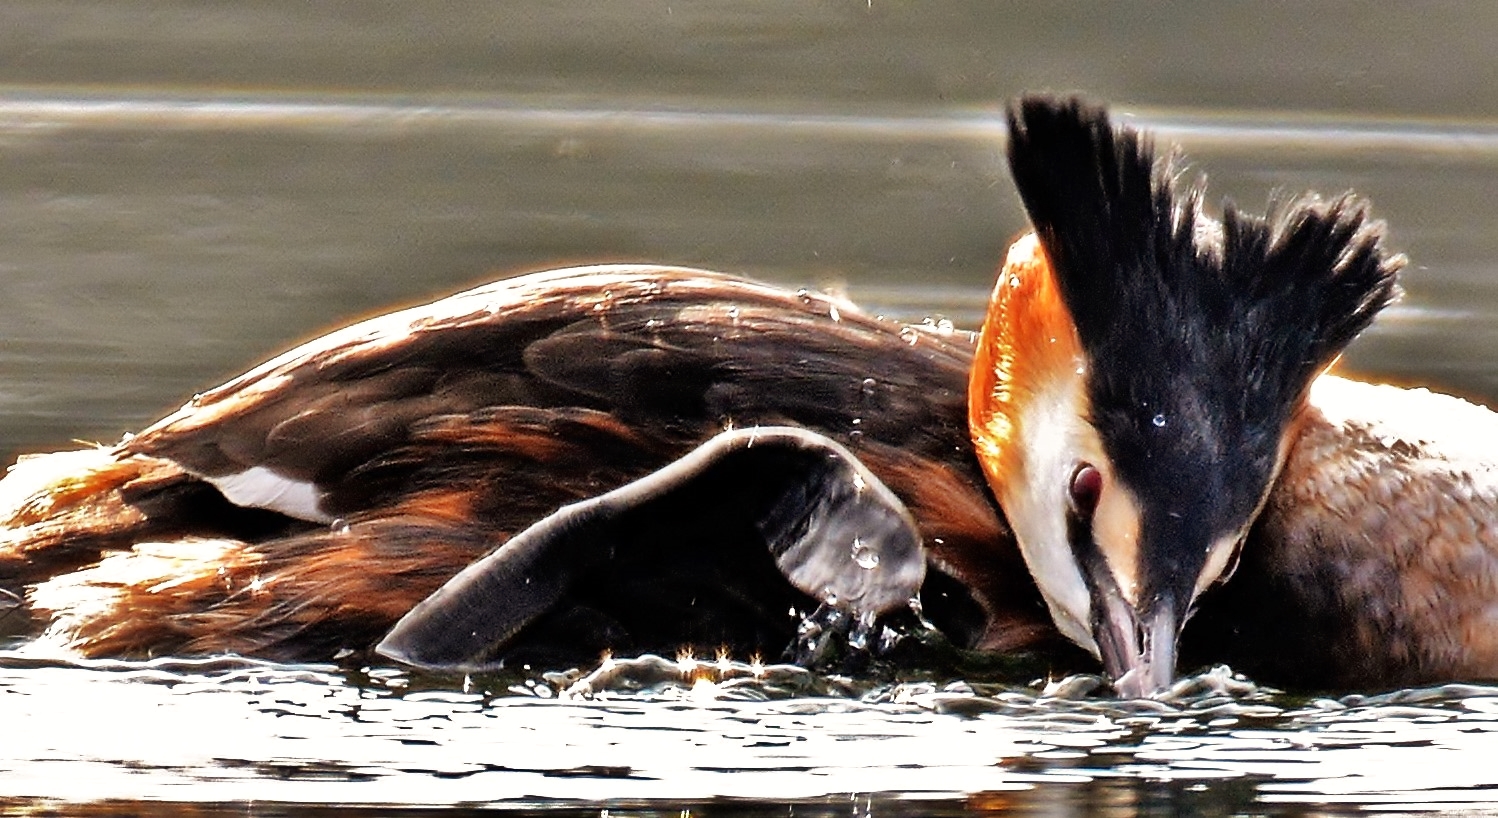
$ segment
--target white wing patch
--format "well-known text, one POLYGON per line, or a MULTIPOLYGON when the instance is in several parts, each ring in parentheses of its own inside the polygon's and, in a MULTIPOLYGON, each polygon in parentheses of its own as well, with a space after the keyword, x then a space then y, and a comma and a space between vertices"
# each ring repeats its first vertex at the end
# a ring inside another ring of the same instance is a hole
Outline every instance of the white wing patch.
POLYGON ((288 478, 262 466, 257 466, 236 474, 204 478, 219 490, 230 502, 243 507, 263 508, 308 521, 323 523, 331 522, 332 518, 320 509, 321 494, 314 484, 288 478))

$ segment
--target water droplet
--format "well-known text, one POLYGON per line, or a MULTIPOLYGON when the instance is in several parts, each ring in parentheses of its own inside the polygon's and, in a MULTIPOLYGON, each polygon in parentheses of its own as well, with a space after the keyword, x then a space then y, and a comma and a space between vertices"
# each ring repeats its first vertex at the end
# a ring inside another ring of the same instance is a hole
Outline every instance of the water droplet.
POLYGON ((735 325, 738 323, 740 316, 740 308, 736 306, 730 306, 727 311, 727 315, 735 325))
POLYGON ((804 618, 798 626, 796 642, 790 652, 794 662, 803 666, 819 664, 829 658, 828 653, 834 649, 838 636, 846 632, 848 626, 844 612, 828 604, 824 604, 804 618))
POLYGON ((888 626, 884 626, 881 630, 878 644, 874 651, 881 655, 888 654, 904 637, 902 633, 888 626))
POLYGON ((841 319, 839 311, 835 305, 829 305, 829 315, 832 321, 836 322, 840 322, 841 319))
POLYGON ((954 331, 955 324, 949 319, 943 318, 937 321, 936 327, 938 331, 944 334, 949 334, 954 331))
POLYGON ((839 598, 835 592, 830 588, 825 588, 823 592, 821 599, 827 606, 836 607, 839 603, 839 598))
POLYGON ((1162 413, 1158 413, 1152 419, 1153 425, 1158 428, 1162 428, 1166 426, 1167 422, 1167 417, 1162 413))
POLYGON ((330 529, 333 533, 340 534, 347 534, 350 530, 350 525, 344 518, 335 518, 330 524, 330 529))
POLYGON ((858 621, 849 634, 847 642, 849 647, 854 650, 861 651, 867 650, 870 636, 875 627, 877 620, 877 614, 870 612, 865 612, 859 616, 858 621))
POLYGON ((861 391, 863 395, 872 395, 877 387, 877 381, 873 378, 865 378, 861 384, 861 391))
POLYGON ((935 630, 935 626, 926 619, 924 615, 924 607, 919 595, 917 595, 908 600, 908 606, 922 627, 935 630))
POLYGON ((1021 280, 1018 274, 1011 274, 1008 279, 1008 285, 1013 288, 1019 287, 1021 283, 1021 280))
POLYGON ((863 542, 861 538, 854 538, 852 545, 851 554, 856 564, 867 571, 878 567, 880 560, 879 554, 872 548, 863 542))
POLYGON ((919 330, 910 326, 906 326, 899 331, 900 338, 913 347, 917 342, 919 338, 919 330))

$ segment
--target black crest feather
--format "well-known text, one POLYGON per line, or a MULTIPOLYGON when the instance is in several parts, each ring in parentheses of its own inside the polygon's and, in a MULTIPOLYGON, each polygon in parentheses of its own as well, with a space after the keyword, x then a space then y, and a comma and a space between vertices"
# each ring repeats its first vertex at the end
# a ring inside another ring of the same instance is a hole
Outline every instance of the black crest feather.
POLYGON ((1105 350, 1110 336, 1140 333, 1156 337, 1168 318, 1180 318, 1228 333, 1221 341, 1259 346, 1274 339, 1251 363, 1264 376, 1280 374, 1303 383, 1333 359, 1395 297, 1395 277, 1405 260, 1384 248, 1383 223, 1370 219, 1366 202, 1350 194, 1328 201, 1309 194, 1275 209, 1268 220, 1227 207, 1221 226, 1201 216, 1202 185, 1180 186, 1174 158, 1158 159, 1148 138, 1127 127, 1114 129, 1105 110, 1074 99, 1033 96, 1021 99, 1009 112, 1011 169, 1024 204, 1050 258, 1083 343, 1089 352, 1105 350))
POLYGON ((1158 158, 1148 136, 1111 123, 1105 110, 1072 98, 1029 96, 1009 109, 1009 161, 1018 190, 1047 255, 1090 364, 1087 387, 1093 421, 1119 474, 1138 493, 1218 534, 1247 518, 1271 478, 1279 439, 1310 383, 1393 298, 1403 257, 1386 249, 1382 223, 1371 220, 1366 203, 1351 194, 1327 200, 1309 194, 1271 208, 1269 218, 1245 214, 1228 205, 1220 224, 1201 213, 1203 183, 1180 184, 1174 157, 1158 158), (1232 498, 1226 504, 1192 503, 1182 485, 1232 498))

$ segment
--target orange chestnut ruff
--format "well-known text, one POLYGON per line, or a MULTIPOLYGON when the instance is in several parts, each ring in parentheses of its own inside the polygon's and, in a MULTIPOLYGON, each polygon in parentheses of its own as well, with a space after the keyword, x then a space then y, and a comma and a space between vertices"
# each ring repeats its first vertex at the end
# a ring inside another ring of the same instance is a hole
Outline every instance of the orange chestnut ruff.
POLYGON ((1020 450, 1023 437, 1023 409, 1043 403, 1053 387, 1054 374, 1070 370, 1080 376, 1086 364, 1075 329, 1058 290, 1038 237, 1031 232, 1012 244, 991 295, 976 349, 969 385, 969 421, 975 446, 988 481, 1000 492, 1007 481, 1020 478, 1024 470, 1020 450))

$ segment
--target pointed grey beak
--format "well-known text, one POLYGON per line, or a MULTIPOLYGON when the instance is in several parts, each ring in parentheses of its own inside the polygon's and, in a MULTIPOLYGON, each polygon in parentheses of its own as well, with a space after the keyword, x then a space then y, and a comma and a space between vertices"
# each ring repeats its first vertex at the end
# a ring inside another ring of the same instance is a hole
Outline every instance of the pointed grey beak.
POLYGON ((1091 598, 1091 630, 1106 674, 1113 682, 1116 691, 1122 698, 1145 698, 1160 692, 1174 681, 1177 644, 1182 618, 1177 612, 1183 608, 1170 593, 1159 594, 1144 602, 1146 609, 1141 612, 1125 598, 1113 574, 1093 540, 1089 521, 1084 513, 1074 509, 1068 519, 1070 543, 1089 590, 1091 598))
POLYGON ((1150 611, 1142 616, 1119 595, 1114 588, 1094 596, 1094 637, 1098 645, 1106 674, 1110 677, 1119 696, 1123 698, 1146 698, 1162 691, 1174 681, 1180 618, 1176 615, 1174 602, 1167 597, 1158 598, 1150 611))

